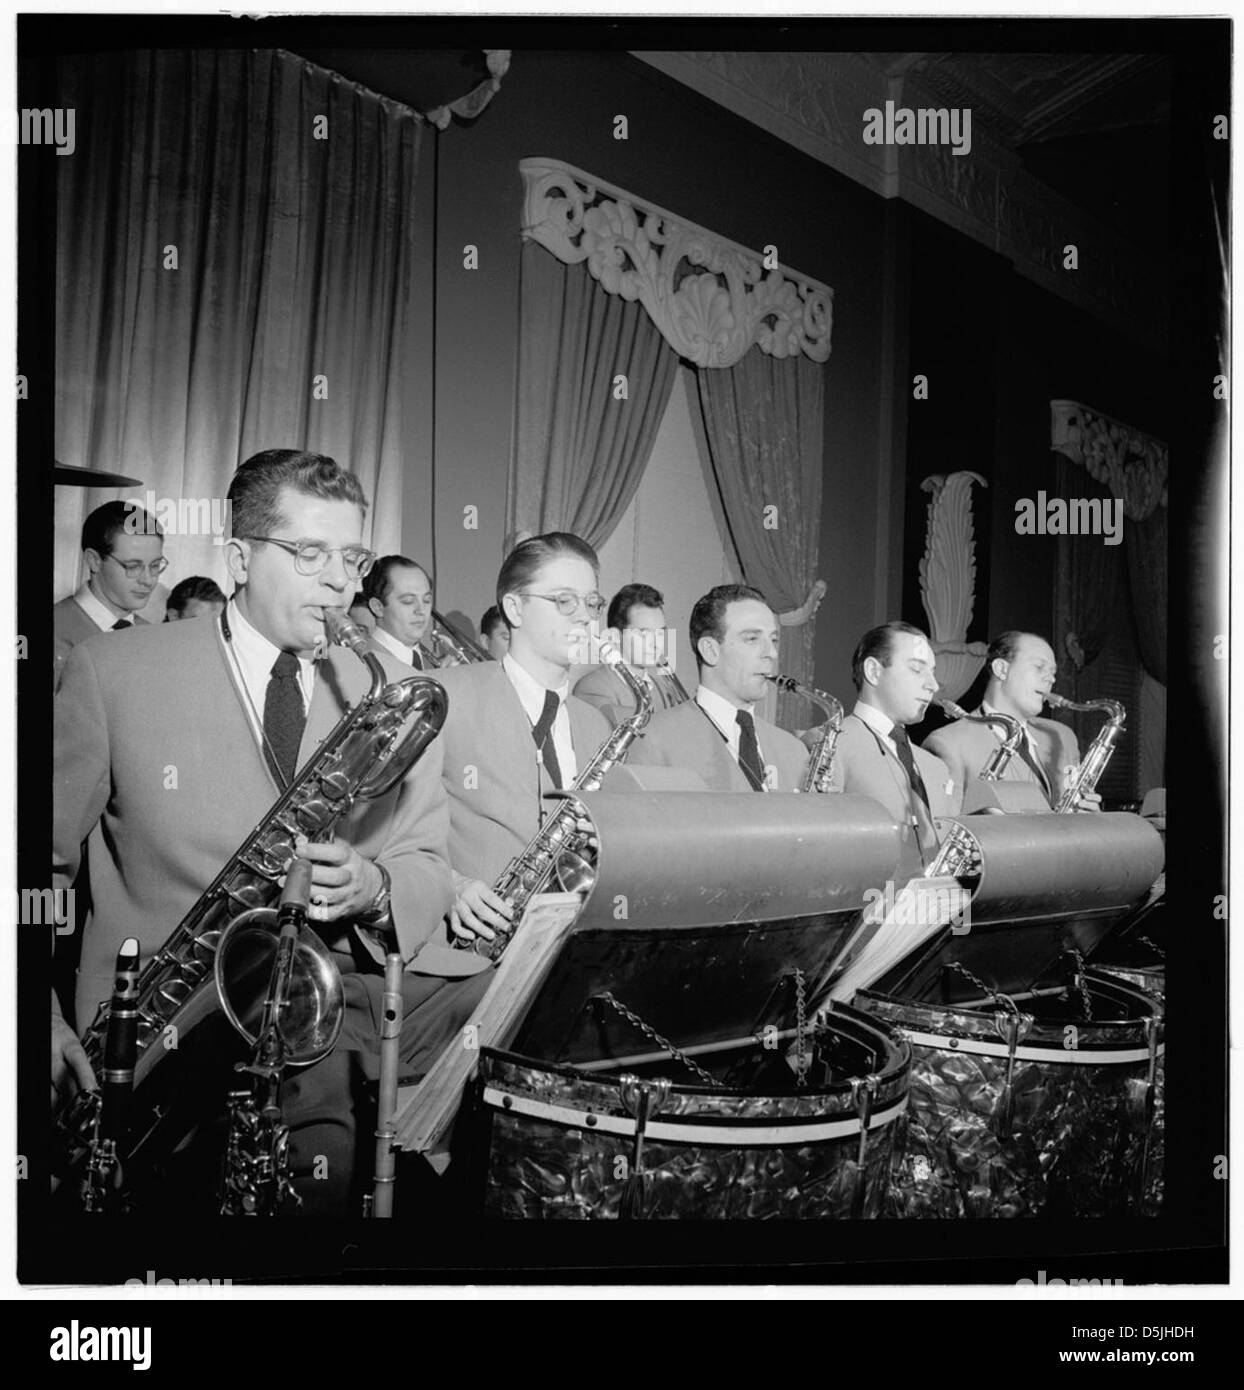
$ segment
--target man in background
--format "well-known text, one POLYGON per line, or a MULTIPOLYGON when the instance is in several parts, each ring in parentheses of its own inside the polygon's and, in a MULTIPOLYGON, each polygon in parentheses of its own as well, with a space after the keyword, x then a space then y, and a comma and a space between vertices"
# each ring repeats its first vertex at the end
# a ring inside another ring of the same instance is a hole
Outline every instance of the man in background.
POLYGON ((172 590, 166 604, 165 621, 185 620, 200 617, 217 617, 223 611, 226 601, 224 593, 212 579, 201 576, 191 576, 179 582, 172 590))
MULTIPOLYGON (((682 702, 669 677, 661 668, 665 653, 665 622, 663 595, 650 585, 635 583, 624 586, 612 599, 607 614, 607 627, 619 634, 622 656, 638 679, 648 685, 654 711, 671 708, 682 702)), ((574 694, 599 708, 614 727, 636 712, 636 700, 627 684, 612 666, 600 665, 583 675, 576 684, 574 694)))
POLYGON ((427 572, 416 562, 400 555, 387 555, 379 559, 364 581, 362 591, 375 621, 372 636, 375 643, 415 670, 433 669, 436 665, 421 645, 429 635, 432 621, 433 587, 427 572))

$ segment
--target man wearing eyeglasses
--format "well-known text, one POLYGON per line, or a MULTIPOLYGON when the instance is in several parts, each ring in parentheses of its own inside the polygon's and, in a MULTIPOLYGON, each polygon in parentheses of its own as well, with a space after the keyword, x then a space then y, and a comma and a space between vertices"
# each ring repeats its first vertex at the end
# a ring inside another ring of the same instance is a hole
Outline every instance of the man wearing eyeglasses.
POLYGON ((88 573, 85 581, 74 594, 53 605, 54 668, 57 685, 70 648, 96 632, 124 631, 147 622, 137 614, 146 606, 168 562, 162 555, 164 538, 157 520, 135 501, 111 501, 92 511, 83 523, 82 549, 88 573))
POLYGON ((510 634, 509 650, 499 660, 440 670, 436 675, 449 696, 449 712, 442 734, 445 785, 450 807, 449 857, 457 893, 449 915, 450 932, 464 941, 491 938, 510 921, 511 909, 489 886, 538 831, 550 804, 542 798, 550 790, 569 787, 611 730, 602 713, 569 693, 569 673, 589 649, 589 631, 604 613, 605 601, 598 591, 599 562, 593 548, 574 534, 556 532, 526 539, 506 557, 497 579, 497 603, 510 634))
MULTIPOLYGON (((361 543, 366 501, 357 478, 323 455, 269 449, 241 465, 229 489, 233 533, 225 551, 235 591, 218 620, 147 627, 119 643, 90 638, 71 652, 57 705, 54 846, 57 887, 72 883, 83 840, 88 841, 93 912, 84 930, 76 997, 76 1022, 85 1026, 110 990, 115 953, 123 936, 137 936, 145 965, 369 684, 367 669, 351 651, 325 647, 324 610, 344 607, 375 557, 361 543)), ((351 1206, 359 1074, 375 1079, 384 949, 391 940, 407 962, 401 1058, 406 1076, 418 1076, 471 1012, 484 983, 466 979, 486 962, 446 946, 440 924, 454 894, 446 856, 447 816, 439 741, 433 741, 402 782, 383 796, 357 802, 326 843, 297 838, 293 851, 313 864, 310 919, 341 969, 347 1007, 341 1042, 323 1062, 285 1074, 282 1117, 290 1127, 293 1180, 309 1214, 345 1214, 351 1206)), ((84 1052, 53 1002, 53 1086, 91 1081, 84 1052)), ((411 673, 394 658, 378 654, 391 680, 411 673)))

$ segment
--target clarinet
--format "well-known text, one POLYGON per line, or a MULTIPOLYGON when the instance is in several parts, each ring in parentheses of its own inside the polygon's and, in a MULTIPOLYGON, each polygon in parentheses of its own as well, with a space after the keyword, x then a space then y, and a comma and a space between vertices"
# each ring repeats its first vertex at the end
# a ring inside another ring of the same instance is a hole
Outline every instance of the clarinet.
POLYGON ((116 958, 114 987, 105 1042, 103 1071, 83 1194, 83 1210, 97 1214, 117 1211, 119 1204, 120 1159, 117 1147, 127 1131, 137 1052, 139 948, 136 938, 126 938, 116 958))
POLYGON ((396 1165, 394 1147, 396 1135, 397 1091, 403 1011, 401 984, 403 969, 401 955, 392 953, 387 955, 383 996, 375 1160, 373 1190, 364 1200, 364 1215, 373 1218, 388 1218, 392 1216, 396 1165))

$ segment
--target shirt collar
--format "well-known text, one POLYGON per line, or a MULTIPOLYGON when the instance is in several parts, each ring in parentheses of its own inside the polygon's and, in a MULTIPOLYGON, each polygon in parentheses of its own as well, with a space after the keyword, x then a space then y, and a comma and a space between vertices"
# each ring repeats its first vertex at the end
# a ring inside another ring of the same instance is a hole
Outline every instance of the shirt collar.
POLYGON ((893 729, 896 722, 873 705, 858 700, 854 707, 853 713, 869 726, 874 731, 894 746, 893 729))
POLYGON ((403 644, 385 629, 377 625, 372 630, 372 636, 377 643, 407 665, 411 665, 412 648, 403 644))
MULTIPOLYGON (((235 598, 231 597, 223 616, 227 620, 234 650, 248 688, 254 700, 256 691, 266 694, 268 681, 280 649, 254 627, 241 612, 235 598)), ((299 680, 308 709, 315 676, 315 662, 311 659, 299 656, 299 680)), ((261 698, 256 700, 257 707, 262 710, 263 704, 261 698)))
MULTIPOLYGON (((538 722, 543 710, 547 688, 538 681, 507 652, 502 658, 501 665, 519 696, 524 709, 533 725, 538 722)), ((561 684, 555 691, 563 708, 569 692, 569 674, 567 673, 561 684)))
POLYGON ((746 712, 754 715, 754 704, 747 704, 741 707, 734 704, 716 692, 701 684, 697 688, 695 699, 708 716, 724 731, 738 730, 737 716, 741 709, 746 712))
POLYGON ((73 596, 75 601, 91 619, 101 631, 112 631, 116 622, 124 620, 133 623, 134 615, 129 613, 118 615, 111 612, 94 593, 87 582, 80 587, 73 596))
MULTIPOLYGON (((1006 727, 997 723, 992 723, 988 726, 1000 742, 1004 742, 1007 736, 1006 727)), ((1003 713, 982 699, 979 711, 983 714, 999 714, 1003 713)), ((1031 741, 1032 733, 1027 720, 1019 720, 1026 740, 1031 741)))

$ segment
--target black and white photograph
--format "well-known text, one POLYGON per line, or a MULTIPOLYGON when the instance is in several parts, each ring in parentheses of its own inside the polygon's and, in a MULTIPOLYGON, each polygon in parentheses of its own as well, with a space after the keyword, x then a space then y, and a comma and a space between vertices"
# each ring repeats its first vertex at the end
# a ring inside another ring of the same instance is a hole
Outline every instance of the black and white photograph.
POLYGON ((1231 21, 1222 17, 793 16, 42 13, 17 16, 16 932, 17 1285, 107 1292, 127 1303, 56 1304, 49 1358, 161 1368, 153 1289, 225 1298, 268 1290, 453 1298, 460 1291, 780 1286, 892 1297, 984 1286, 1008 1318, 1053 1288, 1086 1295, 1033 1349, 1033 1364, 1196 1360, 1195 1312, 1145 1300, 1149 1288, 1226 1289, 1228 1270, 1228 789, 1231 21), (50 990, 51 1093, 42 1092, 50 990))

